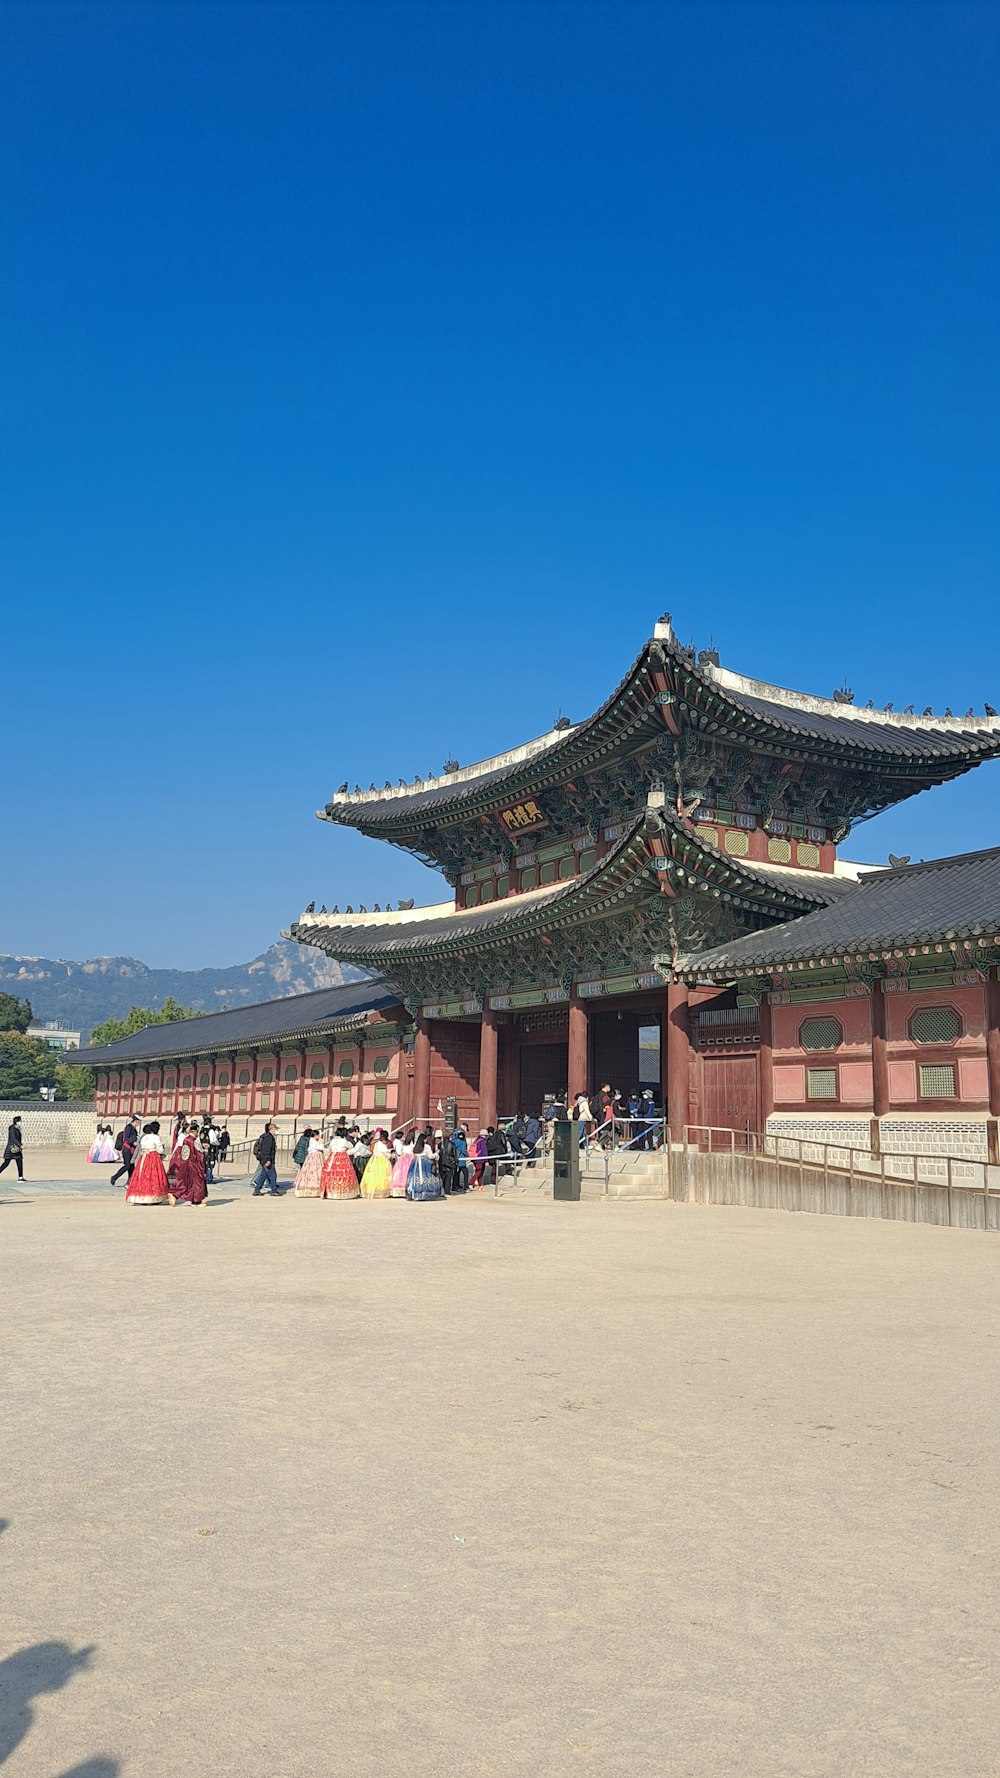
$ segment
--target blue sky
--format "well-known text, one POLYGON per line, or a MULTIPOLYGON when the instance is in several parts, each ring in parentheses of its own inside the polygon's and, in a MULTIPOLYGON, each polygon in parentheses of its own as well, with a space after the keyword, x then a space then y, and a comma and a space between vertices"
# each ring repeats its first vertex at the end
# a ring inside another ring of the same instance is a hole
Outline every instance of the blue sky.
MULTIPOLYGON (((438 880, 404 855, 314 821, 335 786, 438 771, 449 754, 465 763, 593 710, 621 676, 662 611, 732 668, 825 694, 848 679, 860 701, 1000 707, 998 480, 998 9, 991 4, 531 5, 31 4, 0 9, 0 156, 2 166, 0 579, 5 700, 0 950, 77 957, 126 951, 157 965, 229 964, 261 951, 305 904, 436 897, 438 880)), ((930 855, 1000 842, 998 765, 855 830, 848 856, 930 855)))

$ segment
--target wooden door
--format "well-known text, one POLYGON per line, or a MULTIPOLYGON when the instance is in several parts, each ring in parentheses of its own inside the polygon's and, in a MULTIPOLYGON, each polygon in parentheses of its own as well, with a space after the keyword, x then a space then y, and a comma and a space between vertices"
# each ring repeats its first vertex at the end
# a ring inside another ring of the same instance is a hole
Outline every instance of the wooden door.
POLYGON ((519 1051, 519 1092, 518 1105, 510 1109, 522 1111, 526 1116, 539 1114, 546 1094, 565 1092, 567 1063, 567 1046, 565 1042, 522 1044, 519 1051))
POLYGON ((759 1131, 758 1054, 756 1050, 740 1054, 704 1053, 702 1060, 703 1073, 702 1106, 699 1122, 706 1127, 740 1131, 759 1131))

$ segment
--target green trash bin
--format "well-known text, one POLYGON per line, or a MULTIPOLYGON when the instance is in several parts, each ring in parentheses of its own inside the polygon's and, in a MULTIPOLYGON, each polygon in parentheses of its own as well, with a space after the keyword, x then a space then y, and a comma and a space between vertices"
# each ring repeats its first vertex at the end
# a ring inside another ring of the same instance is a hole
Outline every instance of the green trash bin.
POLYGON ((554 1123, 553 1153, 554 1163, 553 1195, 555 1200, 579 1201, 581 1196, 580 1169, 580 1122, 560 1121, 554 1123))

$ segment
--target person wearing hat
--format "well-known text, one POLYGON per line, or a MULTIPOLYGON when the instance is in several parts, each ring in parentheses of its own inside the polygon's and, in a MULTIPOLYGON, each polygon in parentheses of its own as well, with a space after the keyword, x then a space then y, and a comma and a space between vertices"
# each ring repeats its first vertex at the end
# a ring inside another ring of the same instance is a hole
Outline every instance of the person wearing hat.
POLYGON ((654 1131, 657 1120, 654 1096, 652 1089, 647 1088, 642 1092, 641 1113, 643 1124, 642 1140, 637 1146, 650 1150, 654 1148, 654 1131))
POLYGON ((0 1172, 1 1173, 10 1165, 11 1161, 15 1163, 19 1180, 23 1180, 24 1176, 23 1164, 23 1144, 20 1115, 16 1115, 9 1125, 0 1172))

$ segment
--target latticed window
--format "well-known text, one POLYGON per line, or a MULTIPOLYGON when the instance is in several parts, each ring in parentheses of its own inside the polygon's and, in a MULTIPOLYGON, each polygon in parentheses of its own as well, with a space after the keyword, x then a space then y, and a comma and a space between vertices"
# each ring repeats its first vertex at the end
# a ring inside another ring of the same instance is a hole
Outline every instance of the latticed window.
POLYGON ((284 1078, 285 1082, 290 1083, 296 1081, 298 1077, 298 1070, 295 1065, 290 1064, 285 1067, 284 1074, 284 1078))
POLYGON ((222 1070, 218 1077, 218 1085, 220 1089, 224 1089, 228 1087, 230 1078, 228 1070, 222 1070))
POLYGON ((487 904, 493 901, 495 894, 494 885, 492 881, 483 882, 480 897, 481 904, 487 904))
POLYGON ((496 894, 498 899, 502 899, 508 896, 510 888, 510 880, 509 875, 501 875, 496 882, 496 894))
POLYGON ((311 1089, 311 1109, 320 1109, 322 1105, 322 1089, 311 1089))
POLYGON ((807 1089, 807 1099, 812 1100, 835 1100, 837 1096, 837 1068, 808 1069, 806 1073, 807 1089))
POLYGON ((942 1099, 955 1097, 955 1070, 953 1065, 919 1065, 920 1098, 942 1099))
POLYGON ((374 1091, 374 1105, 377 1110, 385 1107, 387 1103, 387 1091, 385 1087, 376 1087, 374 1091))
POLYGON ((466 907, 474 907, 478 905, 480 896, 479 886, 475 884, 470 884, 467 889, 465 899, 465 903, 466 907))
POLYGON ((523 870, 521 874, 521 887, 522 891, 529 891, 534 889, 538 883, 538 873, 536 867, 528 867, 523 870))
POLYGON ((800 842, 797 847, 797 863, 801 868, 818 869, 820 864, 820 854, 817 846, 807 842, 800 842))
POLYGON ((768 857, 770 861, 786 865, 791 859, 791 847, 789 841, 783 838, 771 837, 768 841, 768 857))
POLYGON ((338 1065, 338 1075, 342 1078, 346 1079, 352 1077, 354 1073, 354 1064, 352 1060, 348 1058, 343 1058, 338 1065))
POLYGON ((293 1110, 295 1107, 295 1096, 294 1092, 286 1092, 284 1098, 284 1105, 286 1110, 293 1110))
POLYGON ((580 855, 580 872, 582 874, 590 870, 596 865, 597 859, 597 853, 595 849, 589 849, 584 851, 580 855))
POLYGON ((707 824, 698 824, 695 829, 697 836, 702 840, 718 849, 719 845, 719 836, 717 827, 707 824))
POLYGON ((341 1109, 349 1109, 351 1106, 352 1093, 350 1088, 341 1088, 339 1091, 339 1105, 341 1109))
POLYGON ((310 1072, 310 1078, 315 1081, 323 1080, 325 1071, 324 1064, 320 1061, 316 1061, 311 1065, 310 1072))
POLYGON ((725 838, 725 851, 732 856, 746 857, 749 852, 749 839, 748 834, 737 829, 726 831, 725 838))
POLYGON ((270 1067, 266 1067, 262 1069, 260 1076, 260 1081, 262 1085, 268 1085, 273 1081, 274 1075, 274 1070, 270 1067))
POLYGON ((380 1055, 375 1058, 374 1065, 374 1073, 377 1075, 384 1075, 388 1073, 390 1064, 390 1059, 388 1055, 380 1055))
POLYGON ((249 1085, 250 1079, 250 1074, 249 1070, 244 1068, 239 1071, 238 1082, 241 1087, 249 1085))
POLYGON ((959 1014, 951 1007, 942 1006, 923 1009, 913 1014, 910 1021, 910 1034, 913 1041, 923 1044, 939 1044, 951 1042, 960 1037, 962 1026, 959 1014))
POLYGON ((210 1075, 207 1071, 201 1073, 199 1076, 199 1088, 207 1088, 210 1083, 210 1075))
POLYGON ((576 869, 575 855, 566 855, 559 861, 558 870, 558 875, 561 880, 567 880, 575 875, 576 869))
POLYGON ((843 1032, 839 1021, 832 1017, 823 1016, 807 1018, 802 1024, 799 1034, 799 1043, 802 1048, 809 1051, 825 1051, 837 1049, 843 1041, 843 1032))
POLYGON ((552 884, 556 879, 556 864, 554 860, 549 860, 541 865, 540 870, 540 884, 545 885, 552 884))

